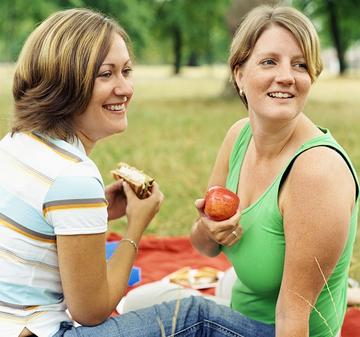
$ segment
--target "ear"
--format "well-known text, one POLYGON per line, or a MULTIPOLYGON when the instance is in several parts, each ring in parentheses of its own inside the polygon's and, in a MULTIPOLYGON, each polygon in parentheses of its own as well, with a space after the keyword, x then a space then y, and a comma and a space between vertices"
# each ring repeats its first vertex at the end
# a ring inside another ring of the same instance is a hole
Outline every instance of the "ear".
POLYGON ((236 65, 233 71, 234 77, 236 84, 239 89, 243 88, 242 82, 243 80, 243 70, 241 66, 240 65, 236 65))

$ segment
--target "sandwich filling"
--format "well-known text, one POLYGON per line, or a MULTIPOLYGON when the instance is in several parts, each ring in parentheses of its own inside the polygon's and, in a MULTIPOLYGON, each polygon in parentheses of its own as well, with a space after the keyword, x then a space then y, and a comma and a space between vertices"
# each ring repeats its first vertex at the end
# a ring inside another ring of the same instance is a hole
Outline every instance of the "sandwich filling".
POLYGON ((145 182, 145 175, 140 172, 132 169, 131 167, 122 166, 118 168, 118 172, 119 172, 121 176, 135 182, 139 184, 144 184, 145 182))

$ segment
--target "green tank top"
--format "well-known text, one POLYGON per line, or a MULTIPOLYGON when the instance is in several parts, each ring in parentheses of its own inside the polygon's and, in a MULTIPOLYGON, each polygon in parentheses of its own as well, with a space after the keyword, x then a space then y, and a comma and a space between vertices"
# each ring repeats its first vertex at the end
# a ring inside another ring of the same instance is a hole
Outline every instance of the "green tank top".
MULTIPOLYGON (((243 228, 243 236, 233 247, 221 247, 233 265, 238 277, 233 287, 231 305, 233 309, 252 319, 271 324, 275 324, 275 307, 282 279, 285 250, 285 241, 282 216, 278 206, 279 187, 282 181, 291 168, 293 162, 300 154, 310 148, 318 146, 328 146, 340 153, 350 168, 356 182, 357 197, 358 195, 358 182, 355 171, 344 149, 340 146, 326 129, 319 129, 324 133, 308 141, 300 147, 272 183, 257 201, 242 211, 240 221, 243 228)), ((313 309, 310 320, 310 337, 317 337, 334 336, 340 330, 346 310, 347 302, 346 298, 348 273, 356 232, 358 209, 358 198, 352 214, 349 235, 344 251, 328 281, 328 285, 333 299, 332 303, 327 286, 322 290, 315 307, 322 317, 313 309)), ((248 122, 241 131, 233 147, 229 162, 229 171, 226 184, 227 188, 237 193, 240 170, 252 133, 250 125, 248 122)))

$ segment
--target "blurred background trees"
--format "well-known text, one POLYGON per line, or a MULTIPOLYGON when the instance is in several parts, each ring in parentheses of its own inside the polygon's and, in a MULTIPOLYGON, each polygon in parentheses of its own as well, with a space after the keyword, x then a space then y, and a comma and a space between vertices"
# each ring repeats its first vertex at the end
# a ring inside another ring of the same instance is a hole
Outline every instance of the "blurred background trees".
POLYGON ((137 62, 144 64, 172 64, 174 74, 180 74, 182 66, 194 66, 206 64, 225 63, 227 58, 229 42, 241 19, 250 9, 260 4, 274 4, 279 3, 288 4, 298 7, 312 19, 321 36, 323 47, 333 46, 337 52, 340 74, 344 74, 347 68, 346 51, 360 40, 360 0, 283 0, 127 0, 32 0, 30 5, 29 0, 0 0, 0 62, 14 62, 26 38, 36 25, 53 12, 60 9, 79 7, 86 7, 98 10, 116 19, 128 32, 133 42, 133 47, 137 62))
POLYGON ((334 0, 294 0, 293 5, 299 8, 307 15, 314 20, 319 32, 323 47, 333 46, 335 48, 339 64, 339 73, 344 74, 348 66, 345 56, 351 46, 360 40, 360 0, 344 0, 340 1, 334 0))

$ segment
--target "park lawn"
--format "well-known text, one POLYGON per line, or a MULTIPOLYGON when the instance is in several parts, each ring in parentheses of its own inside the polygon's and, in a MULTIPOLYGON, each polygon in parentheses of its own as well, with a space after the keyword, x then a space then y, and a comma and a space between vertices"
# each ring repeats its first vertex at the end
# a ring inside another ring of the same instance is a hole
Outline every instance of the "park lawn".
MULTIPOLYGON (((145 233, 164 236, 185 235, 189 233, 192 224, 197 214, 193 205, 195 199, 203 195, 207 185, 207 181, 220 144, 228 128, 238 119, 247 115, 238 98, 227 99, 221 95, 227 78, 227 69, 223 66, 195 68, 186 68, 179 77, 171 76, 171 68, 164 66, 137 66, 134 73, 135 95, 128 115, 129 123, 128 129, 124 134, 112 136, 98 143, 90 156, 98 166, 106 184, 112 181, 110 170, 115 167, 118 161, 123 161, 141 168, 156 179, 165 195, 165 201, 159 213, 145 233)), ((360 76, 348 76, 342 79, 324 74, 313 87, 305 112, 315 123, 328 128, 339 142, 348 152, 356 168, 360 173, 360 97, 358 90, 360 83, 360 76)), ((11 79, 13 70, 13 66, 2 66, 0 70, 0 137, 7 131, 11 107, 11 79)), ((357 235, 350 274, 360 281, 360 234, 357 235)), ((122 233, 125 225, 124 219, 110 223, 110 230, 122 233)))

